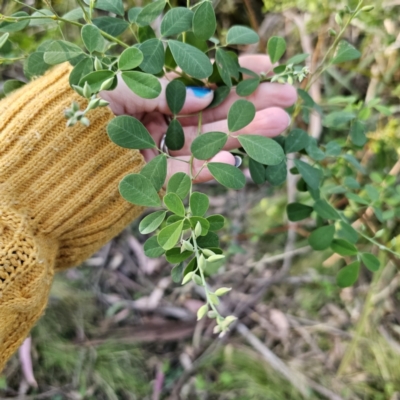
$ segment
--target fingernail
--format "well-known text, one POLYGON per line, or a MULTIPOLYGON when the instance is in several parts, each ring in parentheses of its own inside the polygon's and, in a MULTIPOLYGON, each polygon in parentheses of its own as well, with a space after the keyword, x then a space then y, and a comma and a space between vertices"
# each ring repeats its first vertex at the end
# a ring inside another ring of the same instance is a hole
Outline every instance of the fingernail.
POLYGON ((192 91, 195 96, 199 98, 202 98, 206 96, 212 92, 212 90, 208 88, 204 87, 194 87, 190 86, 186 88, 192 91))
POLYGON ((234 156, 235 160, 235 167, 239 168, 241 166, 242 162, 242 158, 239 156, 236 155, 234 156))
POLYGON ((291 116, 288 114, 287 113, 288 117, 288 123, 287 127, 290 127, 292 122, 291 116))

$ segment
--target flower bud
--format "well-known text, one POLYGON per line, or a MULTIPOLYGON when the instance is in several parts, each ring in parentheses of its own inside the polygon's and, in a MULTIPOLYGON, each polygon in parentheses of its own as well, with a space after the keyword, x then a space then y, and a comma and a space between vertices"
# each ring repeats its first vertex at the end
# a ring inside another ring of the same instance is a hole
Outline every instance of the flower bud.
POLYGON ((88 83, 86 81, 85 84, 83 88, 83 96, 88 99, 91 97, 91 89, 88 83))
POLYGON ((188 241, 183 240, 182 243, 181 250, 181 254, 184 251, 189 251, 193 252, 194 250, 193 245, 188 241))
POLYGON ((212 251, 208 249, 203 249, 202 251, 205 256, 210 257, 215 255, 216 254, 212 251))
POLYGON ((88 127, 90 124, 90 120, 86 117, 82 117, 80 120, 80 121, 84 126, 88 127))
POLYGON ((369 12, 373 10, 374 8, 374 6, 370 5, 368 6, 363 6, 365 7, 361 8, 361 11, 365 12, 369 12))
POLYGON ((101 61, 96 57, 94 63, 94 67, 96 71, 102 70, 103 68, 101 61))
POLYGON ((103 83, 100 88, 100 91, 107 90, 111 87, 114 81, 114 77, 110 78, 103 82, 103 83))

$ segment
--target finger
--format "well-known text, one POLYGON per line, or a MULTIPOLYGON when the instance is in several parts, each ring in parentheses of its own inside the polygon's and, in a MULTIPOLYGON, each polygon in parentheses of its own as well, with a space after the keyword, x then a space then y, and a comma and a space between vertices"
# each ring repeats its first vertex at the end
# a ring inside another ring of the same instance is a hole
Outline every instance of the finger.
MULTIPOLYGON (((268 55, 245 55, 240 57, 239 58, 239 63, 241 67, 246 68, 258 74, 264 73, 267 75, 271 73, 274 67, 278 65, 277 63, 273 65, 268 55)), ((249 77, 246 74, 245 77, 249 77)))
MULTIPOLYGON (((254 104, 256 110, 260 110, 272 107, 276 107, 287 108, 294 104, 297 98, 297 94, 296 89, 292 86, 287 84, 271 83, 261 83, 254 93, 246 98, 246 99, 254 104)), ((230 94, 226 100, 219 106, 213 109, 206 110, 202 113, 203 123, 209 123, 226 119, 230 108, 235 101, 244 98, 237 95, 234 88, 232 89, 230 94)), ((183 126, 197 125, 197 117, 180 118, 180 120, 183 126)))
MULTIPOLYGON (((190 166, 188 162, 190 160, 190 156, 183 156, 178 159, 168 159, 168 167, 167 178, 166 182, 176 173, 180 172, 184 172, 190 176, 190 166)), ((195 159, 193 163, 193 176, 196 176, 194 183, 201 183, 209 181, 214 179, 207 167, 203 167, 206 161, 201 161, 195 159)), ((217 162, 229 164, 234 166, 236 161, 234 156, 230 152, 222 151, 212 158, 209 162, 217 162)))
MULTIPOLYGON (((109 102, 112 110, 115 115, 120 115, 127 114, 140 118, 145 113, 157 111, 163 114, 171 115, 167 102, 166 95, 166 87, 170 81, 164 78, 159 80, 162 88, 159 96, 154 99, 144 99, 132 92, 120 76, 118 76, 118 83, 117 88, 112 91, 106 91, 100 92, 100 96, 109 102)), ((205 88, 198 88, 188 87, 186 93, 186 100, 181 113, 188 114, 199 112, 208 106, 211 102, 213 98, 213 94, 212 90, 205 88)))
MULTIPOLYGON (((232 134, 234 136, 250 134, 255 135, 261 135, 267 137, 273 137, 278 135, 287 129, 291 121, 290 116, 282 108, 272 107, 257 112, 252 122, 244 128, 232 134)), ((178 151, 171 151, 171 155, 178 156, 191 154, 190 148, 192 143, 198 135, 198 130, 197 126, 191 126, 189 127, 184 127, 185 137, 185 143, 183 148, 178 151)), ((213 132, 229 132, 227 120, 223 120, 203 125, 202 129, 202 133, 213 132)), ((222 150, 230 150, 241 147, 239 141, 231 136, 222 150)))

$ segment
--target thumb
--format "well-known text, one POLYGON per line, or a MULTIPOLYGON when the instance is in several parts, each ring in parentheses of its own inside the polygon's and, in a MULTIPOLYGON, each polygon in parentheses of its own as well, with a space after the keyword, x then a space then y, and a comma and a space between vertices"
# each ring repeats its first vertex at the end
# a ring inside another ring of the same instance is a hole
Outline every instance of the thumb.
MULTIPOLYGON (((129 88, 120 76, 118 76, 118 86, 112 91, 104 91, 100 92, 100 96, 109 102, 111 108, 115 115, 127 114, 140 117, 141 114, 157 111, 163 114, 171 115, 167 102, 166 95, 166 87, 170 81, 164 78, 160 79, 160 83, 162 88, 160 95, 154 99, 145 99, 140 97, 133 92, 129 88)), ((189 114, 201 111, 209 105, 213 99, 213 90, 201 87, 187 87, 185 104, 180 114, 189 114)))

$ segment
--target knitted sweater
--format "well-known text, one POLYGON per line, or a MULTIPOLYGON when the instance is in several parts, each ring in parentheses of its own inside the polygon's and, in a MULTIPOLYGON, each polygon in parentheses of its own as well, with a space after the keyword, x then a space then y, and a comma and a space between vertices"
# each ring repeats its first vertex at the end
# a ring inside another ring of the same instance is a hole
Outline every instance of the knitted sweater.
POLYGON ((84 108, 86 101, 69 88, 68 79, 71 66, 61 65, 0 101, 0 372, 11 355, 16 351, 45 309, 53 277, 55 271, 78 265, 126 227, 143 210, 122 199, 118 192, 118 183, 126 174, 138 172, 145 164, 140 152, 120 148, 111 142, 106 133, 106 125, 114 116, 108 108, 95 109, 89 113, 91 124, 88 128, 80 124, 67 129, 64 111, 74 100, 84 108))

